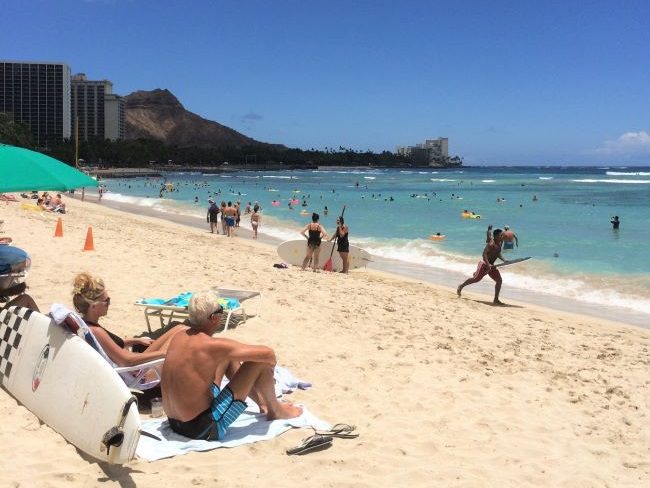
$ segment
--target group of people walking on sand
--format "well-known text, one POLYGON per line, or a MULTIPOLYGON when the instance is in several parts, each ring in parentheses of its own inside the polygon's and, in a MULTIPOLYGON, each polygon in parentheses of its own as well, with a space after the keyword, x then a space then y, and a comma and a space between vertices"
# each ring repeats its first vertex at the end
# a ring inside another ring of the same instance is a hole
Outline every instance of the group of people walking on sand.
MULTIPOLYGON (((221 214, 221 223, 223 234, 229 237, 234 237, 235 233, 235 228, 239 227, 241 219, 241 210, 240 201, 235 203, 222 201, 220 208, 213 199, 208 200, 209 205, 206 216, 206 221, 210 226, 210 232, 219 234, 219 229, 218 225, 219 219, 219 214, 221 214)), ((256 202, 251 213, 250 201, 246 207, 246 213, 250 215, 250 221, 253 232, 253 238, 256 240, 258 236, 257 231, 261 224, 261 206, 256 202)))
MULTIPOLYGON (((210 199, 205 221, 210 225, 210 232, 219 234, 218 225, 220 213, 223 233, 229 237, 234 236, 234 229, 238 224, 240 216, 238 202, 234 205, 230 202, 221 204, 221 209, 214 200, 210 199)), ((327 232, 319 222, 320 218, 319 214, 313 212, 311 221, 302 229, 301 233, 307 240, 307 250, 302 266, 303 271, 310 264, 314 271, 319 270, 319 262, 321 242, 327 238, 327 232)), ((342 273, 349 273, 349 228, 345 223, 343 214, 336 219, 336 230, 328 241, 336 240, 337 251, 341 257, 342 265, 342 273)), ((250 214, 250 221, 254 239, 258 239, 258 232, 262 221, 261 208, 256 201, 251 213, 250 204, 245 208, 250 214)))
MULTIPOLYGON (((302 264, 302 270, 305 270, 310 263, 314 272, 319 271, 319 259, 321 242, 327 238, 327 233, 323 226, 319 223, 320 215, 313 212, 311 220, 301 231, 301 235, 307 239, 307 244, 306 255, 302 264)), ((337 227, 335 232, 328 241, 332 241, 336 239, 337 249, 343 264, 341 273, 349 273, 349 230, 342 215, 337 218, 336 223, 337 227)))

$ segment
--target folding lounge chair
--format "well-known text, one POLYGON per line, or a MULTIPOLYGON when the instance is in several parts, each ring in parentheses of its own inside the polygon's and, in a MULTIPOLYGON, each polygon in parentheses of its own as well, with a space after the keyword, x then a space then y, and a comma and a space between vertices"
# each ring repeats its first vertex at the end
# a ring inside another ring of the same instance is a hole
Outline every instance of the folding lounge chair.
POLYGON ((144 362, 133 366, 123 367, 119 367, 110 359, 92 333, 90 329, 79 315, 58 304, 53 304, 52 309, 50 314, 55 321, 63 325, 75 334, 80 336, 108 362, 121 377, 129 389, 140 391, 150 389, 158 385, 161 379, 160 367, 164 363, 164 358, 144 362))
MULTIPOLYGON (((260 291, 232 288, 216 287, 215 289, 221 297, 232 299, 229 304, 224 307, 226 318, 223 331, 227 330, 235 312, 241 319, 242 323, 247 321, 247 314, 244 308, 244 302, 258 298, 255 311, 252 315, 259 316, 261 312, 262 295, 260 291)), ((160 320, 160 328, 168 326, 175 319, 183 320, 188 317, 188 309, 187 305, 172 305, 169 301, 161 303, 152 303, 146 299, 140 299, 135 302, 136 305, 144 307, 145 318, 147 323, 148 331, 152 332, 150 317, 156 317, 160 320)))

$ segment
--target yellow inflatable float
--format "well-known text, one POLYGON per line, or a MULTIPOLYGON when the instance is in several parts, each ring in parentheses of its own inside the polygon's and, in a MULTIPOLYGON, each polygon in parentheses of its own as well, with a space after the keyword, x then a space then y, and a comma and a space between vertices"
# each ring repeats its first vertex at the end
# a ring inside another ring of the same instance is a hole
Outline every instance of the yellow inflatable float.
POLYGON ((462 218, 469 219, 480 219, 481 217, 480 215, 476 214, 473 212, 462 212, 461 215, 462 218))
POLYGON ((430 237, 428 238, 433 241, 441 241, 445 239, 446 237, 446 236, 439 233, 428 236, 430 237))
POLYGON ((23 203, 22 202, 21 207, 23 210, 34 211, 43 211, 44 209, 38 205, 37 204, 23 203))

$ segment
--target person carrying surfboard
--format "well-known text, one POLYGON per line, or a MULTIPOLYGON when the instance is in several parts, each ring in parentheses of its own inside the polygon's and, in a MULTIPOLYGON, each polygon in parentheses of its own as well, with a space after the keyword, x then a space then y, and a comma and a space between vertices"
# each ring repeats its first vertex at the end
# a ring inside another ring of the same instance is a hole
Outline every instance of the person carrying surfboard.
POLYGON ((499 306, 503 304, 499 299, 499 295, 502 284, 502 279, 498 269, 494 264, 497 258, 505 262, 506 260, 502 255, 503 230, 499 229, 495 229, 492 233, 492 224, 487 227, 486 241, 486 245, 483 251, 482 259, 478 264, 476 270, 471 278, 469 278, 457 287, 457 294, 460 298, 463 287, 478 282, 487 274, 495 281, 495 293, 493 303, 499 306))

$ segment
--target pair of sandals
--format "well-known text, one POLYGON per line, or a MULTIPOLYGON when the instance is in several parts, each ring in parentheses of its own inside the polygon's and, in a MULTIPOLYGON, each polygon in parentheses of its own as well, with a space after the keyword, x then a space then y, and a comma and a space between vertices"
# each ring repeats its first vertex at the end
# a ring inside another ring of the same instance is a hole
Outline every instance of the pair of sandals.
POLYGON ((322 450, 329 448, 332 444, 334 437, 349 439, 357 438, 360 435, 355 431, 356 427, 352 425, 341 423, 337 423, 329 431, 319 431, 314 429, 314 435, 303 439, 300 444, 285 451, 289 455, 301 455, 322 450))

